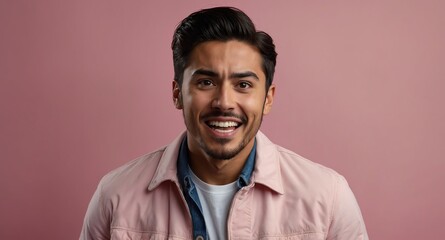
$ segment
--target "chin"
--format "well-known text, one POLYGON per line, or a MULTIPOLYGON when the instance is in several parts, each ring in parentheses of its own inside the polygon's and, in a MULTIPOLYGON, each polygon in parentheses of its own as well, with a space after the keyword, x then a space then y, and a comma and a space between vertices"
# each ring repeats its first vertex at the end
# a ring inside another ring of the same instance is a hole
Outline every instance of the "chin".
POLYGON ((242 141, 235 145, 230 147, 226 145, 228 145, 230 141, 229 139, 219 139, 217 145, 212 147, 207 144, 203 142, 201 145, 201 147, 207 155, 214 159, 221 160, 229 160, 233 158, 239 154, 246 146, 247 144, 242 141), (224 143, 221 142, 226 142, 224 143))

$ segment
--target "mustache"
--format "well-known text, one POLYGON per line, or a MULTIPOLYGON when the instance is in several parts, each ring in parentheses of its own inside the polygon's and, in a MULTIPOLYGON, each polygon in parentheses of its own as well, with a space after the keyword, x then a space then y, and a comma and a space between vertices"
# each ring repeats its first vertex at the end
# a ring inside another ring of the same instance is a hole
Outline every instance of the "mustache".
POLYGON ((217 111, 214 111, 207 113, 201 117, 204 119, 216 117, 230 117, 239 119, 243 124, 246 123, 247 123, 247 117, 244 115, 237 114, 233 112, 226 112, 215 110, 217 111))

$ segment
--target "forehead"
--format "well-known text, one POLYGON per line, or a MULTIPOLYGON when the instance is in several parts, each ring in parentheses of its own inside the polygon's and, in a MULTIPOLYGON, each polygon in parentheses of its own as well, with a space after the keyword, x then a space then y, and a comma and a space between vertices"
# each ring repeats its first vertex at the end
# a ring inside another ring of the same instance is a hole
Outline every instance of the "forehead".
POLYGON ((186 70, 201 69, 208 69, 222 74, 225 73, 230 73, 242 71, 250 71, 254 72, 259 76, 265 77, 262 66, 262 58, 257 48, 247 43, 236 40, 232 40, 228 41, 209 41, 198 44, 193 50, 190 56, 188 65, 186 70))

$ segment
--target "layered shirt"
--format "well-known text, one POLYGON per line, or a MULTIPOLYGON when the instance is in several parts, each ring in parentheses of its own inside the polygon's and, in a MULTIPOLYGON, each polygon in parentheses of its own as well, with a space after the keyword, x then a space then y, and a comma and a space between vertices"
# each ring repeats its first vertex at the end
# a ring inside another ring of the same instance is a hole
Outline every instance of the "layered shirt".
MULTIPOLYGON (((262 132, 256 134, 256 146, 253 170, 245 185, 240 187, 233 198, 227 219, 227 239, 244 239, 351 240, 368 240, 363 218, 356 200, 344 177, 330 169, 310 161, 291 151, 272 143, 262 132)), ((102 178, 88 208, 81 233, 80 239, 111 239, 115 240, 126 239, 169 239, 174 240, 195 239, 195 229, 205 229, 196 226, 181 183, 184 179, 178 178, 178 159, 180 148, 186 133, 183 133, 167 146, 138 158, 111 172, 102 178)))

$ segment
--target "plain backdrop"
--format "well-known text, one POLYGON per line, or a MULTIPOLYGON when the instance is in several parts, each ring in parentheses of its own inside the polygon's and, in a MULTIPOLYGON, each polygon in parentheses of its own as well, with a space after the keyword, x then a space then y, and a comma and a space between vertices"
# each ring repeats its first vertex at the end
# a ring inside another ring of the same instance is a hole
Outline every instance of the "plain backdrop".
POLYGON ((170 45, 173 31, 179 21, 195 10, 212 6, 229 5, 239 7, 249 15, 260 29, 270 33, 275 41, 279 53, 275 81, 277 88, 275 102, 271 114, 264 118, 262 130, 275 142, 290 149, 311 160, 335 169, 346 177, 359 202, 371 239, 380 240, 442 239, 445 234, 444 182, 445 103, 445 18, 443 1, 214 1, 196 0, 192 1, 42 0, 0 0, 0 239, 78 239, 86 208, 100 178, 109 171, 145 153, 150 152, 168 143, 185 129, 181 112, 174 108, 171 95, 173 72, 170 45))

